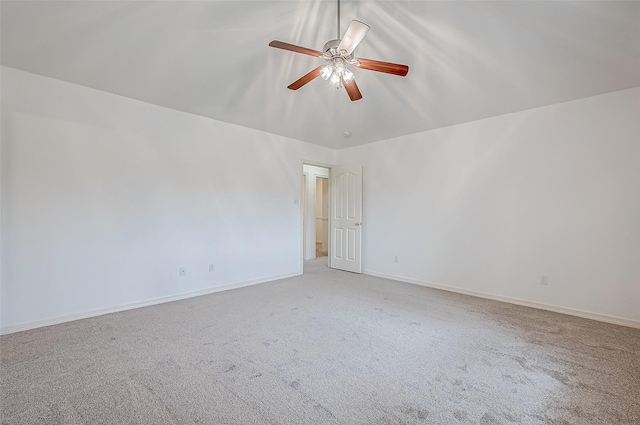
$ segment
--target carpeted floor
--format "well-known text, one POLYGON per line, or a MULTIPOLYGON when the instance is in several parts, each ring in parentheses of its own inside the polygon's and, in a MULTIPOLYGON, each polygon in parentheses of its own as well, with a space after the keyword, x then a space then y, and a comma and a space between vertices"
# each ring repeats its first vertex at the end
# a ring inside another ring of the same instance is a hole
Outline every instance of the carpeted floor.
POLYGON ((325 257, 305 264, 305 275, 275 282, 8 335, 0 338, 2 424, 507 424, 572 424, 579 425, 640 424, 640 330, 618 326, 366 276, 328 270, 325 257))

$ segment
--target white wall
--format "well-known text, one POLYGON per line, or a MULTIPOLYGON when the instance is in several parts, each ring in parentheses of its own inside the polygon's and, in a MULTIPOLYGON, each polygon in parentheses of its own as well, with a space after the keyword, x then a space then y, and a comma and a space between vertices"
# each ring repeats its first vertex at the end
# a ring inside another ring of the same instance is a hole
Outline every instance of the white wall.
POLYGON ((300 164, 303 159, 332 164, 336 152, 329 149, 184 113, 9 68, 2 68, 2 238, 1 327, 5 331, 53 320, 237 283, 264 280, 300 273, 300 201, 300 164), (188 269, 185 277, 178 276, 181 265, 188 269), (215 272, 207 271, 210 262, 215 263, 215 272))
POLYGON ((622 318, 640 324, 640 88, 627 90, 483 120, 338 151, 338 163, 360 163, 364 165, 363 269, 368 272, 416 282, 432 283, 465 290, 622 318), (549 274, 549 286, 539 285, 540 274, 549 274))
MULTIPOLYGON (((8 68, 2 68, 1 221, 1 329, 6 331, 54 320, 244 282, 259 281, 300 273, 300 206, 300 160, 322 163, 360 163, 364 165, 363 270, 417 282, 429 282, 465 290, 582 310, 640 322, 640 88, 633 89, 408 136, 336 152, 305 143, 172 110, 8 68), (549 286, 537 284, 541 273, 549 274, 549 286), (178 277, 178 267, 187 266, 187 277, 178 277), (216 272, 208 273, 209 262, 215 262, 216 272)), ((315 176, 307 181, 315 190, 315 176)))
POLYGON ((308 260, 316 258, 316 177, 329 178, 329 169, 324 167, 314 166, 315 165, 303 164, 303 174, 307 176, 306 181, 306 194, 305 199, 306 207, 304 221, 304 259, 308 260))

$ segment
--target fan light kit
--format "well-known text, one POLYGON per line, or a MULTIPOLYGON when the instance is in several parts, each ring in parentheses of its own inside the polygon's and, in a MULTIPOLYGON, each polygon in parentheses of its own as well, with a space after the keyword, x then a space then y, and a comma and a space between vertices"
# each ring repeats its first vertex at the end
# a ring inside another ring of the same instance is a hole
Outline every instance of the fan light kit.
POLYGON ((357 20, 352 20, 342 39, 340 39, 340 1, 337 0, 338 32, 338 39, 329 41, 325 44, 322 52, 275 40, 271 42, 269 46, 317 57, 328 61, 327 65, 317 67, 287 87, 292 90, 297 90, 319 76, 326 80, 337 89, 344 87, 352 101, 363 98, 355 81, 355 76, 348 66, 402 76, 406 76, 409 70, 408 66, 404 65, 359 58, 354 57, 353 51, 364 38, 371 27, 357 20))
POLYGON ((328 63, 328 64, 321 68, 320 75, 324 80, 328 80, 330 84, 339 89, 343 87, 343 79, 345 84, 351 83, 355 79, 355 75, 347 67, 347 63, 355 66, 359 65, 359 61, 357 59, 353 59, 353 55, 345 57, 344 54, 339 54, 339 45, 334 45, 340 40, 334 40, 327 43, 324 48, 325 52, 322 56, 328 63))

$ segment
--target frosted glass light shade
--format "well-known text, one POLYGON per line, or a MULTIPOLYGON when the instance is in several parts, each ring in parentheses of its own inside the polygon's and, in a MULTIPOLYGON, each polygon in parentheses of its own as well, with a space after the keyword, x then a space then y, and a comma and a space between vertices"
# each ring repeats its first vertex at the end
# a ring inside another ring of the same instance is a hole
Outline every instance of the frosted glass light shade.
POLYGON ((347 69, 345 69, 343 76, 344 80, 348 83, 354 80, 355 76, 352 72, 347 69))
POLYGON ((320 73, 320 75, 324 80, 328 80, 331 76, 333 72, 331 65, 326 65, 328 66, 323 67, 320 73))

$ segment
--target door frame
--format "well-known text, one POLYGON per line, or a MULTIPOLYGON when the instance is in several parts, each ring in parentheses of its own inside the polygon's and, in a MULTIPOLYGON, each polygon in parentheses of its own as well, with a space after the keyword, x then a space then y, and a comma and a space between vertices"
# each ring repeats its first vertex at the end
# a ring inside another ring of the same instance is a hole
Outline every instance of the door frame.
MULTIPOLYGON (((300 237, 300 274, 304 274, 304 219, 305 221, 304 212, 304 207, 302 200, 304 200, 306 188, 304 184, 304 165, 308 165, 326 168, 329 170, 329 183, 331 179, 332 168, 336 165, 311 160, 301 159, 299 174, 301 190, 300 193, 300 237)), ((329 228, 327 241, 328 245, 328 267, 331 267, 331 233, 329 228)), ((328 200, 329 204, 329 211, 331 212, 332 205, 331 196, 331 184, 329 184, 328 200)))

